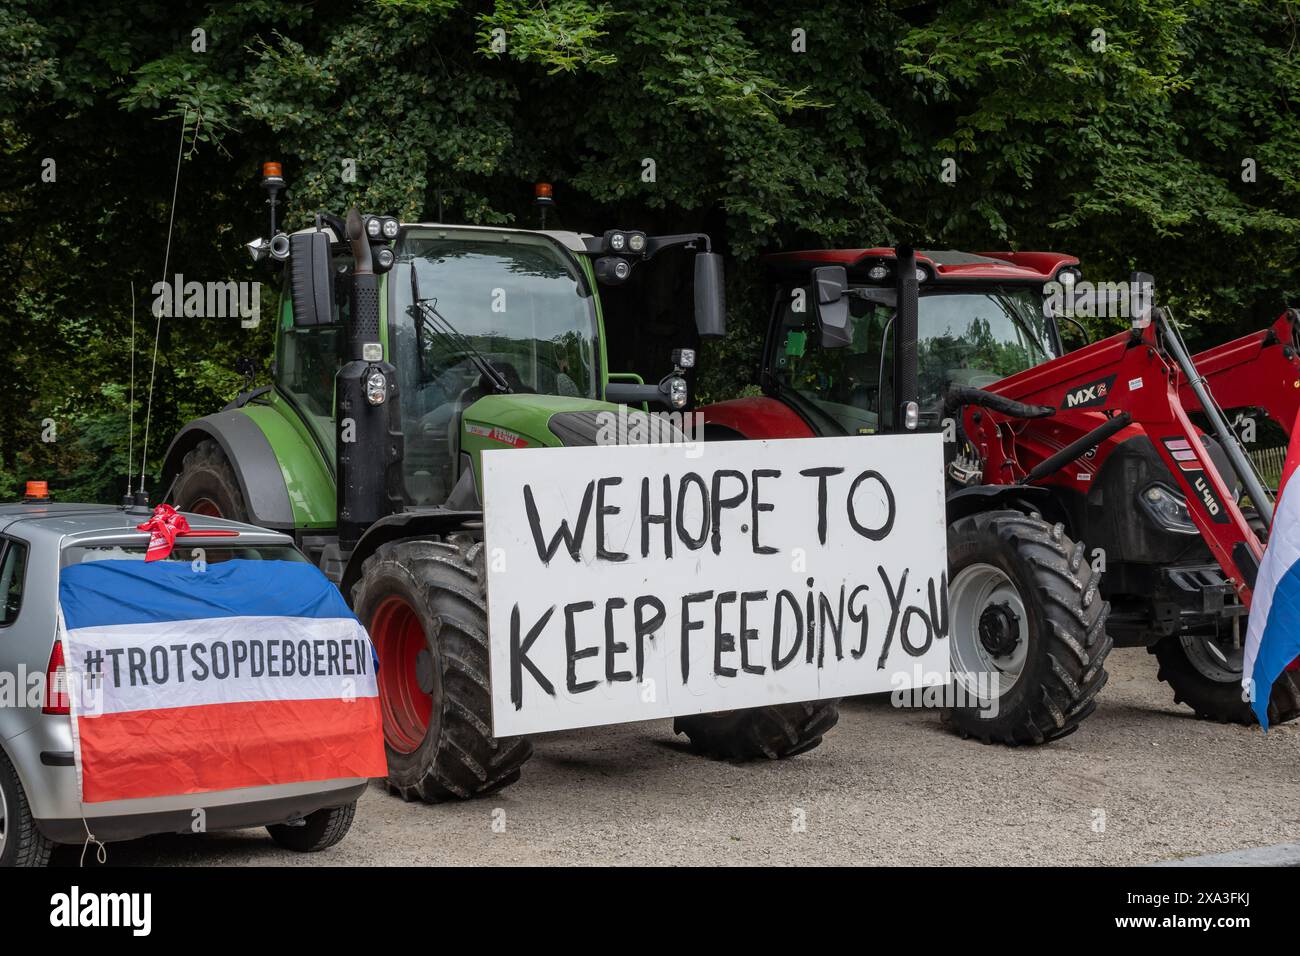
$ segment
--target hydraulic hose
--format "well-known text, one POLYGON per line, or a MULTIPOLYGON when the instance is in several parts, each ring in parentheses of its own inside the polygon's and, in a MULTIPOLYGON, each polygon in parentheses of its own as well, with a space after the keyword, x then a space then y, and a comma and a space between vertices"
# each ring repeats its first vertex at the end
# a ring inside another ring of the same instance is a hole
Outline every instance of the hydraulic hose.
POLYGON ((1098 426, 1042 461, 1025 475, 1020 484, 1028 484, 1041 479, 1061 469, 1130 424, 1132 420, 1129 412, 1123 411, 1098 426))
POLYGON ((949 384, 945 390, 943 407, 945 417, 964 405, 974 405, 984 407, 1013 418, 1024 419, 1033 419, 1049 417, 1055 414, 1056 409, 1050 406, 1026 404, 989 391, 970 386, 949 384))

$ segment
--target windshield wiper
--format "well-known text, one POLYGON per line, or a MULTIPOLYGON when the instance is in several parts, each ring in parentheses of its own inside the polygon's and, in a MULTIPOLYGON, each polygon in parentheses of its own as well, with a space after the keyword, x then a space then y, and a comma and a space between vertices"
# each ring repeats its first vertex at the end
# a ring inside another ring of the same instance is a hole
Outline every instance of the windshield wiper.
POLYGON ((421 322, 449 352, 461 351, 465 353, 484 377, 493 385, 498 392, 509 394, 513 391, 504 375, 496 369, 478 350, 468 338, 461 333, 435 308, 436 299, 426 300, 420 298, 416 263, 414 259, 410 261, 412 305, 408 310, 412 317, 421 322))

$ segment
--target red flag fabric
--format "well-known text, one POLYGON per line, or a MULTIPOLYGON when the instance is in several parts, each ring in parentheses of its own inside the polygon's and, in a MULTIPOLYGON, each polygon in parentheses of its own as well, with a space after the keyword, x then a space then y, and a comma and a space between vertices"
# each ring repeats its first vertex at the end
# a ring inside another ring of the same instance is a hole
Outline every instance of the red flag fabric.
POLYGON ((157 506, 149 520, 136 526, 137 530, 149 532, 151 536, 146 553, 146 562, 152 562, 166 558, 171 553, 177 535, 189 533, 190 528, 186 519, 170 505, 164 503, 157 506))

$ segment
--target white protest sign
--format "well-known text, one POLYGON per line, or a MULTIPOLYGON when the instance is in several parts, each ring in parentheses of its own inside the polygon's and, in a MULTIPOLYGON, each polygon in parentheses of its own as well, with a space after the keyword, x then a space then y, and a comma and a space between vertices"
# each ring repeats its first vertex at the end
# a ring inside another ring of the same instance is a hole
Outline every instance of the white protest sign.
POLYGON ((486 451, 483 458, 494 734, 506 736, 912 688, 949 675, 946 533, 940 434, 674 444, 486 451))

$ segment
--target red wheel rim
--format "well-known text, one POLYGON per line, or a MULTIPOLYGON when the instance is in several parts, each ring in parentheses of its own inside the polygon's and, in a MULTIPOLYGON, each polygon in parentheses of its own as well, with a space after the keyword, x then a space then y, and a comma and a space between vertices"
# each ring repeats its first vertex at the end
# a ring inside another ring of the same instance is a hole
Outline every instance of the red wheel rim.
POLYGON ((198 499, 185 508, 179 509, 184 511, 209 517, 219 518, 224 517, 220 508, 215 502, 208 498, 204 497, 198 499))
POLYGON ((421 745, 427 733, 433 709, 432 695, 421 689, 417 673, 417 666, 420 654, 428 651, 428 643, 419 619, 412 607, 400 597, 390 596, 383 600, 374 613, 369 631, 380 658, 378 678, 384 734, 388 746, 400 753, 411 753, 421 745))

